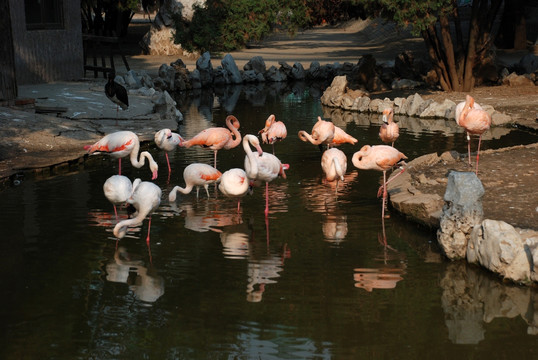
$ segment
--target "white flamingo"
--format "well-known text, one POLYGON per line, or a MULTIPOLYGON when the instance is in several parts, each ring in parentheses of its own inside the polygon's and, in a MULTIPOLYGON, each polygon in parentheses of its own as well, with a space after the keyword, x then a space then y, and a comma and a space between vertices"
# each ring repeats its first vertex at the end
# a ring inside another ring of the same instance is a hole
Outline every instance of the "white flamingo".
POLYGON ((286 179, 285 171, 289 168, 289 164, 282 164, 280 160, 275 156, 271 154, 263 152, 261 148, 257 137, 249 134, 243 137, 243 147, 246 153, 245 162, 245 171, 248 177, 255 182, 266 182, 266 200, 265 215, 268 216, 268 184, 279 176, 279 175, 286 179), (255 146, 257 153, 252 152, 250 145, 255 146))
POLYGON ((347 168, 347 158, 343 151, 336 148, 332 148, 325 151, 322 156, 321 162, 321 166, 325 174, 327 180, 331 182, 336 180, 336 194, 338 191, 338 185, 340 180, 344 182, 344 176, 346 172, 347 168))
POLYGON ((208 188, 209 184, 214 183, 222 176, 221 172, 209 165, 201 163, 194 163, 189 165, 184 169, 183 176, 186 184, 185 188, 176 185, 169 194, 169 201, 173 203, 176 199, 176 193, 178 191, 184 194, 189 194, 195 186, 196 188, 196 194, 198 199, 199 193, 199 187, 203 185, 209 199, 209 193, 208 188))
POLYGON ((246 195, 249 191, 250 186, 248 177, 246 173, 243 169, 237 168, 233 168, 224 172, 219 180, 219 184, 218 188, 225 196, 238 199, 238 204, 237 208, 238 214, 240 211, 240 202, 242 197, 246 195))
POLYGON ((156 144, 160 149, 164 150, 168 166, 169 174, 171 174, 171 168, 169 160, 168 153, 176 149, 179 145, 181 141, 183 141, 182 137, 178 134, 173 132, 169 129, 165 128, 155 133, 154 138, 156 144))
POLYGON ((136 211, 133 218, 121 221, 114 227, 113 233, 118 238, 123 238, 126 234, 130 226, 136 226, 142 223, 145 218, 149 215, 148 231, 146 241, 149 246, 150 239, 151 215, 158 207, 161 201, 162 191, 158 186, 151 182, 143 181, 135 188, 132 195, 127 201, 135 207, 136 211))
POLYGON ((138 177, 135 181, 131 183, 130 179, 125 176, 121 175, 113 175, 106 180, 103 186, 103 191, 105 196, 113 205, 116 218, 116 222, 118 219, 118 217, 116 205, 120 205, 126 203, 132 194, 134 189, 141 181, 138 177))

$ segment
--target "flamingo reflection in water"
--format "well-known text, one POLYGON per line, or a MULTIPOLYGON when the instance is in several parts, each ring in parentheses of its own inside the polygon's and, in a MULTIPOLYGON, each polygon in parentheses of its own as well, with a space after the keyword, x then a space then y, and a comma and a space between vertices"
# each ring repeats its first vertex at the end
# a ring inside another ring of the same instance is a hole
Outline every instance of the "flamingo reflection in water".
POLYGON ((370 293, 373 289, 391 289, 395 288, 398 282, 402 280, 405 273, 406 266, 405 255, 399 252, 387 244, 384 220, 382 222, 382 233, 378 235, 378 241, 383 247, 383 254, 373 259, 382 264, 378 267, 366 268, 355 268, 353 277, 355 282, 355 287, 364 289, 370 293))
POLYGON ((219 207, 220 204, 216 202, 195 202, 193 203, 183 203, 177 206, 172 203, 172 208, 179 212, 185 219, 185 228, 198 232, 204 232, 211 231, 219 233, 223 230, 219 228, 226 226, 234 225, 242 223, 241 215, 227 210, 220 210, 219 207))
POLYGON ((157 275, 155 270, 152 266, 148 269, 141 260, 133 260, 125 247, 120 246, 115 251, 113 260, 106 265, 106 280, 111 282, 127 284, 137 299, 146 302, 154 302, 164 294, 164 282, 163 278, 157 275))
POLYGON ((336 246, 340 245, 344 241, 346 236, 348 232, 347 215, 325 215, 323 218, 322 230, 323 232, 325 241, 326 241, 336 246))

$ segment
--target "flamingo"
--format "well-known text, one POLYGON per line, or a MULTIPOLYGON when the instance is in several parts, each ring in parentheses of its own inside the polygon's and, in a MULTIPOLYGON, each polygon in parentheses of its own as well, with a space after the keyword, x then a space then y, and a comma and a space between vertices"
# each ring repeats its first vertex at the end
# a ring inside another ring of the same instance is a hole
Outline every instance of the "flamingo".
POLYGON ((138 155, 140 147, 138 136, 134 133, 130 131, 119 131, 107 135, 93 145, 88 145, 83 148, 89 153, 102 152, 106 153, 115 158, 119 158, 119 175, 121 175, 121 158, 129 156, 132 165, 137 168, 140 168, 145 165, 145 159, 148 159, 150 169, 152 173, 152 180, 156 180, 158 173, 158 165, 154 160, 150 153, 146 151, 140 153, 140 159, 138 159, 138 155))
POLYGON ((289 169, 289 164, 282 164, 280 160, 275 156, 271 154, 263 152, 261 148, 257 137, 249 134, 243 138, 243 147, 246 154, 245 161, 245 171, 249 179, 253 180, 254 182, 261 181, 266 183, 266 199, 265 216, 268 217, 268 199, 269 195, 268 190, 268 184, 279 176, 286 178, 285 170, 289 169), (255 146, 257 153, 252 152, 250 145, 255 146))
POLYGON ((301 140, 305 142, 309 142, 315 145, 321 146, 322 144, 329 145, 331 144, 334 138, 335 134, 335 126, 333 122, 323 120, 318 115, 318 121, 313 126, 311 135, 306 132, 302 130, 298 132, 298 135, 301 140))
POLYGON ((108 98, 117 105, 117 116, 120 106, 123 110, 127 110, 129 105, 128 96, 125 87, 119 84, 114 81, 116 75, 115 72, 108 72, 108 81, 105 87, 105 93, 108 98))
POLYGON ((331 182, 336 180, 336 194, 338 191, 338 186, 339 180, 344 181, 344 175, 347 169, 347 158, 345 154, 340 150, 336 148, 332 148, 325 151, 322 156, 321 162, 321 166, 325 174, 327 180, 331 182))
POLYGON ((238 119, 234 115, 229 115, 226 119, 226 125, 228 129, 220 127, 214 127, 206 129, 202 131, 189 140, 184 141, 180 141, 179 146, 189 148, 194 145, 211 148, 214 152, 214 165, 216 168, 217 156, 218 150, 225 149, 231 149, 239 145, 241 141, 241 135, 238 130, 240 126, 238 119))
POLYGON ((178 134, 173 132, 169 129, 163 129, 155 133, 154 139, 156 144, 160 149, 164 150, 167 162, 169 172, 169 176, 171 173, 171 168, 168 155, 168 152, 173 151, 180 143, 184 139, 178 134))
POLYGON ((359 169, 366 170, 377 170, 383 172, 383 194, 382 217, 383 220, 384 218, 385 203, 387 198, 386 183, 387 185, 386 176, 386 171, 390 169, 402 160, 407 158, 404 154, 398 151, 397 149, 387 145, 374 145, 376 146, 365 145, 357 152, 353 154, 352 161, 353 165, 359 169))
POLYGON ((382 117, 383 123, 380 128, 379 135, 380 139, 385 143, 392 143, 391 146, 394 147, 394 142, 398 139, 399 135, 399 127, 397 123, 393 122, 393 116, 394 112, 392 108, 385 108, 382 117))
POLYGON ((121 221, 115 225, 113 232, 116 237, 121 239, 126 235, 129 226, 136 226, 142 223, 145 218, 149 215, 148 231, 146 241, 149 247, 150 239, 151 215, 158 207, 161 201, 162 191, 158 186, 151 182, 143 181, 134 189, 133 193, 127 202, 133 205, 136 210, 134 218, 121 221))
POLYGON ((113 204, 116 220, 118 222, 118 217, 116 205, 122 204, 126 202, 132 194, 133 190, 141 181, 138 177, 135 181, 131 183, 130 179, 125 176, 121 175, 113 175, 106 180, 103 186, 104 196, 113 204))
POLYGON ((336 126, 335 125, 335 129, 333 141, 328 144, 330 146, 338 146, 345 143, 349 143, 353 145, 355 145, 358 141, 357 139, 352 136, 348 134, 342 129, 336 126))
POLYGON ((184 194, 189 194, 192 190, 194 186, 196 188, 197 199, 199 196, 199 187, 203 185, 209 199, 209 193, 208 188, 209 184, 214 183, 222 176, 221 172, 209 165, 201 163, 194 163, 189 165, 184 169, 183 176, 186 184, 185 188, 176 185, 169 194, 169 201, 173 203, 176 199, 176 193, 179 191, 184 194))
POLYGON ((246 173, 243 169, 237 168, 233 168, 224 172, 220 178, 218 188, 225 196, 238 199, 238 204, 237 208, 238 214, 240 211, 240 202, 242 197, 246 195, 249 191, 250 186, 248 177, 246 173))
POLYGON ((260 131, 263 143, 267 143, 272 145, 273 149, 273 155, 274 153, 274 146, 275 142, 280 141, 286 138, 287 134, 287 130, 285 124, 281 121, 276 121, 275 115, 271 114, 267 119, 265 123, 265 127, 260 131))
POLYGON ((457 105, 456 110, 456 121, 458 125, 463 127, 467 131, 468 149, 468 158, 469 166, 471 166, 470 143, 471 140, 470 135, 475 134, 479 135, 479 140, 476 161, 476 167, 475 174, 478 174, 479 154, 482 134, 490 128, 491 124, 491 117, 487 112, 483 110, 481 106, 475 103, 474 99, 470 95, 466 95, 466 101, 457 105))

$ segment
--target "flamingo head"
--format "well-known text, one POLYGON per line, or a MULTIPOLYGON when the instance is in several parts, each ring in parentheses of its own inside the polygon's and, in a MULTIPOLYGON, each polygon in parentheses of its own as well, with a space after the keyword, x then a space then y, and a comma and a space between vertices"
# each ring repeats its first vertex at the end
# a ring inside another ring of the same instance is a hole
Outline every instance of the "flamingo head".
POLYGON ((393 114, 393 109, 391 108, 387 108, 383 110, 382 121, 386 124, 387 124, 392 120, 393 114))
POLYGON ((238 119, 234 116, 233 115, 229 115, 226 119, 227 121, 228 119, 234 128, 238 129, 240 128, 240 124, 238 119))
POLYGON ((116 225, 113 230, 113 235, 119 239, 123 238, 126 235, 128 228, 127 226, 123 226, 120 221, 120 223, 116 224, 116 225))
POLYGON ((152 173, 152 180, 153 180, 157 179, 158 175, 158 164, 154 161, 150 161, 150 162, 149 166, 152 173))
POLYGON ((279 175, 283 178, 286 179, 285 169, 286 170, 287 170, 291 167, 290 166, 289 164, 281 164, 279 175))

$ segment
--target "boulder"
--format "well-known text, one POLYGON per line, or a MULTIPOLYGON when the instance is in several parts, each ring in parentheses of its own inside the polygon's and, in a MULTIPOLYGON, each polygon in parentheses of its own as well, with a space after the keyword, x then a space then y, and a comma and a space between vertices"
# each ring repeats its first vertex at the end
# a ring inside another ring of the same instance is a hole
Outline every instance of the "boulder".
POLYGON ((248 70, 252 70, 258 73, 264 74, 266 70, 266 65, 262 57, 260 56, 256 56, 252 58, 244 65, 243 70, 248 71, 248 70))
POLYGON ((486 219, 480 225, 474 228, 467 246, 466 256, 469 263, 474 263, 479 264, 493 272, 498 274, 505 278, 518 282, 528 282, 530 279, 531 267, 524 247, 524 243, 520 236, 513 226, 502 221, 498 221, 486 219))
POLYGON ((226 54, 222 60, 221 62, 223 69, 227 72, 229 81, 229 83, 234 84, 241 84, 242 82, 242 78, 241 73, 240 73, 236 63, 231 54, 226 54))
POLYGON ((448 258, 453 260, 465 258, 467 250, 467 245, 474 226, 480 224, 483 218, 483 212, 481 199, 484 193, 484 187, 474 172, 463 172, 451 171, 448 176, 447 186, 444 197, 445 202, 440 219, 440 227, 437 232, 438 241, 442 249, 448 258))
POLYGON ((199 72, 200 76, 200 79, 202 87, 205 87, 213 83, 213 69, 211 61, 209 52, 205 52, 196 60, 196 68, 199 72))

